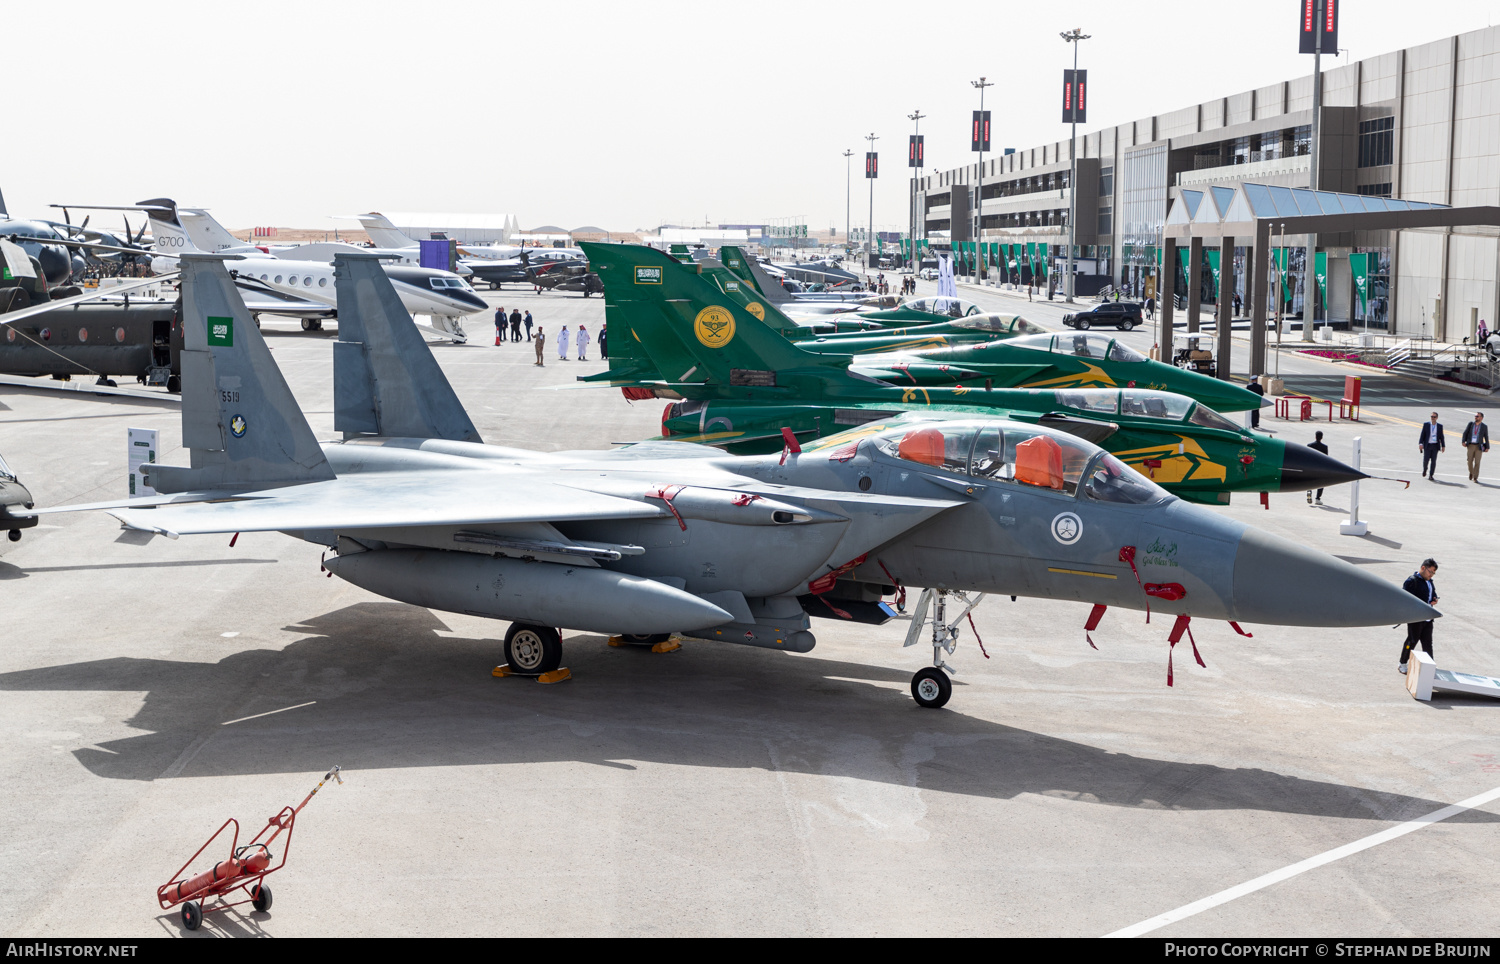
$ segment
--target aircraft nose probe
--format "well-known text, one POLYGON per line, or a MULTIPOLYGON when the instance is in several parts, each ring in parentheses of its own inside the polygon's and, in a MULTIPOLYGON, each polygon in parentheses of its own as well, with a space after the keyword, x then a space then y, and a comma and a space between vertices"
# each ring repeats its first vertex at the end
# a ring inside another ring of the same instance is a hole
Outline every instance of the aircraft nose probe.
POLYGON ((1370 477, 1366 474, 1338 460, 1299 443, 1287 442, 1283 454, 1279 492, 1294 492, 1329 487, 1370 477))

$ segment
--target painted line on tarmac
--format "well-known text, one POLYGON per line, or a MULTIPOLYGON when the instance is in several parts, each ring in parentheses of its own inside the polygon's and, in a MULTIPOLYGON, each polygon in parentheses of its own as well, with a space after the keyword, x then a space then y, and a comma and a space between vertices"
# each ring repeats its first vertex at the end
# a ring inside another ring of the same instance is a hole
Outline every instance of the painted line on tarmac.
POLYGON ((303 707, 313 705, 318 701, 309 701, 309 702, 249 716, 221 723, 221 725, 229 725, 276 714, 303 707))
POLYGON ((1493 789, 1423 816, 1264 875, 1176 909, 1106 935, 1106 937, 1137 937, 1346 857, 1361 852, 1488 803, 1500 798, 1500 787, 1493 789))

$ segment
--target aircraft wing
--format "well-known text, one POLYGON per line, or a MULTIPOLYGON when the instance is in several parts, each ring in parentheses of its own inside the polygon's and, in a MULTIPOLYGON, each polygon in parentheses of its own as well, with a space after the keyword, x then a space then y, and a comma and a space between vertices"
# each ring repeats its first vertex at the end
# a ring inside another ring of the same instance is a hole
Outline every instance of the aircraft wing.
POLYGON ((445 473, 440 480, 431 472, 357 475, 243 494, 237 501, 112 511, 125 527, 171 535, 263 531, 387 528, 440 525, 478 525, 526 522, 554 522, 593 519, 652 518, 670 516, 666 508, 552 483, 528 472, 477 470, 445 473))
POLYGON ((254 295, 247 294, 243 299, 247 309, 254 314, 264 313, 303 318, 331 318, 336 316, 336 309, 332 306, 317 302, 271 296, 258 293, 254 295))

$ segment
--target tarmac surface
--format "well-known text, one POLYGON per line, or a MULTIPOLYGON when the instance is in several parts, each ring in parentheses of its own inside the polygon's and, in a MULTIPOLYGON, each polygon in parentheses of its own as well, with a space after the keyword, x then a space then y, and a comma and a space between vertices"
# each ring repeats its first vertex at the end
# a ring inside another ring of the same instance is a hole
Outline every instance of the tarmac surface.
MULTIPOLYGON (((299 819, 286 869, 271 876, 273 908, 210 914, 194 936, 491 935, 1098 935, 1112 933, 1500 786, 1500 700, 1442 695, 1427 705, 1409 698, 1395 669, 1403 632, 1386 627, 1338 631, 1195 625, 1207 670, 1177 650, 1175 687, 1165 686, 1168 623, 1112 610, 1087 645, 1080 604, 989 598, 974 615, 989 658, 965 631, 952 703, 939 712, 917 708, 907 686, 931 650, 901 648, 906 622, 871 628, 815 618, 816 650, 803 656, 689 640, 674 654, 608 647, 601 635, 567 634, 568 683, 492 678, 506 624, 392 603, 319 572, 319 548, 274 533, 168 539, 124 531, 105 513, 50 515, 18 543, 0 542, 0 933, 31 936, 185 936, 177 910, 159 910, 154 891, 230 815, 248 838, 338 763, 346 784, 324 788, 299 819)), ((1483 397, 1368 372, 1362 421, 1262 424, 1300 442, 1322 427, 1335 457, 1363 436, 1365 471, 1415 480, 1361 485, 1367 538, 1340 537, 1349 489, 1329 489, 1320 509, 1295 494, 1237 500, 1223 512, 1346 559, 1399 584, 1429 554, 1439 559, 1438 666, 1500 677, 1493 561, 1500 451, 1469 484, 1456 438, 1483 397), (1451 440, 1435 483, 1418 478, 1417 424, 1436 409, 1451 440)), ((1498 930, 1492 870, 1500 856, 1500 805, 1491 802, 1153 930, 1152 936, 1490 936, 1498 930)), ((530 345, 493 346, 488 317, 473 317, 471 345, 433 348, 487 442, 544 449, 597 448, 657 434, 662 402, 626 403, 615 390, 570 387, 602 361, 534 364, 530 345)), ((0 451, 43 506, 125 496, 126 427, 159 428, 162 462, 185 464, 175 400, 0 385, 0 451)), ((319 437, 332 437, 331 332, 267 321, 268 342, 319 437)), ((603 321, 603 299, 506 289, 486 298, 530 310, 547 331, 603 321)), ((1289 388, 1338 399, 1344 369, 1319 360, 1282 358, 1289 388)), ((964 290, 964 297, 1058 328, 1063 306, 964 290)), ((1144 352, 1149 333, 1124 336, 1144 352)))

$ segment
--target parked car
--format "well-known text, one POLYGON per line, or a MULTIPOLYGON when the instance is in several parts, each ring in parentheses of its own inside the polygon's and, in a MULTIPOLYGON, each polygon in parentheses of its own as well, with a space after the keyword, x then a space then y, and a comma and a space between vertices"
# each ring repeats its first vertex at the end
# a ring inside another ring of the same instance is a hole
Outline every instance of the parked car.
POLYGON ((1070 314, 1064 317, 1064 324, 1085 331, 1091 327, 1111 325, 1121 330, 1129 330, 1143 323, 1142 306, 1139 302, 1104 302, 1089 311, 1070 314))

